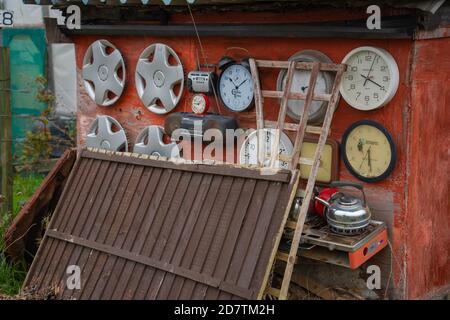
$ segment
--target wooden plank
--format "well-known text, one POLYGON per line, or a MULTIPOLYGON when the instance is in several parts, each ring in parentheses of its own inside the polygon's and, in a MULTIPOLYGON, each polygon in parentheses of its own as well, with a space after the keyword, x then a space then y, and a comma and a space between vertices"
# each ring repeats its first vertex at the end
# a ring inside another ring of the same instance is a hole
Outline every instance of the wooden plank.
MULTIPOLYGON (((290 61, 282 61, 260 60, 256 60, 256 64, 258 67, 271 68, 284 69, 288 69, 290 64, 290 61)), ((325 71, 332 71, 336 72, 340 70, 340 65, 331 63, 321 63, 321 67, 320 70, 325 71)), ((296 62, 295 67, 296 69, 307 70, 312 70, 313 68, 314 62, 296 62)))
POLYGON ((125 250, 119 249, 115 247, 99 243, 63 233, 53 229, 47 231, 47 236, 69 243, 74 244, 105 253, 112 256, 119 257, 161 270, 175 274, 194 281, 206 284, 206 285, 219 288, 225 291, 225 289, 232 294, 239 294, 246 293, 244 297, 245 298, 250 300, 253 294, 252 291, 245 288, 239 288, 239 290, 233 290, 234 285, 228 286, 223 286, 221 279, 208 276, 204 274, 191 271, 191 270, 173 265, 145 256, 137 255, 125 250))
POLYGON ((211 297, 234 299, 255 299, 260 289, 272 249, 275 244, 275 236, 290 205, 288 201, 294 187, 292 178, 287 184, 276 181, 210 174, 191 170, 179 170, 135 164, 133 157, 118 155, 126 161, 102 160, 82 157, 75 173, 77 184, 68 186, 64 212, 56 213, 50 225, 58 224, 45 237, 41 249, 47 252, 44 261, 41 254, 32 266, 41 265, 40 272, 27 281, 25 288, 36 282, 41 289, 54 284, 60 287, 63 299, 203 299, 211 297), (68 265, 79 265, 82 271, 82 290, 72 290, 65 288, 66 270, 68 265))
POLYGON ((312 72, 311 70, 309 85, 306 99, 304 103, 304 109, 296 137, 294 145, 294 149, 292 162, 291 168, 297 168, 299 160, 301 149, 305 135, 309 112, 312 102, 312 97, 314 93, 316 85, 317 79, 321 65, 322 64, 317 62, 313 64, 312 72))
MULTIPOLYGON (((281 91, 266 90, 262 90, 262 96, 268 98, 281 99, 283 96, 283 92, 281 91)), ((331 98, 331 94, 316 94, 316 92, 313 96, 313 101, 324 101, 328 102, 331 98)), ((306 95, 302 93, 296 92, 291 92, 289 95, 289 99, 302 100, 306 100, 306 95)))
POLYGON ((281 133, 284 127, 285 119, 286 119, 287 107, 291 90, 295 68, 295 61, 291 61, 288 69, 285 88, 281 102, 278 118, 274 139, 272 141, 271 149, 271 154, 269 168, 276 169, 277 158, 279 153, 279 145, 280 141, 281 133))
POLYGON ((1 174, 0 205, 0 224, 4 214, 12 215, 13 207, 13 174, 12 151, 12 119, 10 97, 10 73, 9 48, 0 48, 0 129, 0 140, 1 174))
POLYGON ((119 153, 102 153, 84 150, 82 152, 82 157, 86 158, 124 163, 147 166, 193 172, 208 174, 220 175, 265 180, 269 180, 286 183, 290 181, 291 177, 291 173, 289 170, 279 169, 272 175, 268 175, 262 174, 261 169, 226 164, 222 165, 215 165, 192 163, 178 163, 167 161, 157 160, 131 156, 125 156, 119 153))
POLYGON ((272 287, 268 287, 270 288, 267 288, 266 293, 267 294, 271 296, 276 297, 278 298, 280 295, 280 290, 272 287))
POLYGON ((266 151, 265 144, 266 140, 263 134, 260 134, 264 127, 264 111, 263 107, 264 103, 261 92, 261 86, 258 69, 254 59, 252 57, 249 61, 252 76, 254 92, 256 111, 256 119, 258 142, 257 146, 258 148, 257 154, 258 156, 258 164, 262 166, 265 160, 264 152, 266 151))
MULTIPOLYGON (((291 209, 290 205, 285 211, 282 224, 280 228, 276 234, 274 244, 270 258, 269 263, 267 266, 266 271, 264 277, 263 284, 260 289, 257 299, 262 300, 266 292, 266 289, 269 283, 269 278, 273 270, 274 265, 277 253, 279 249, 280 242, 283 235, 286 222, 288 219, 291 209)), ((300 180, 300 171, 294 171, 293 178, 291 182, 292 187, 293 187, 291 192, 289 196, 289 203, 292 204, 296 196, 297 190, 300 180)))
MULTIPOLYGON (((306 133, 314 134, 316 135, 320 135, 322 131, 322 127, 314 126, 309 126, 309 124, 306 128, 306 133)), ((297 132, 299 129, 299 125, 294 123, 285 123, 284 126, 284 130, 289 131, 297 132)), ((275 121, 265 120, 264 124, 266 128, 275 129, 277 124, 275 121)))
MULTIPOLYGON (((194 259, 196 254, 196 249, 199 245, 207 224, 209 216, 209 211, 210 213, 216 200, 221 197, 220 193, 223 177, 214 177, 211 182, 207 195, 206 200, 201 207, 199 212, 195 212, 198 216, 193 227, 192 232, 189 238, 190 248, 186 248, 181 261, 180 265, 185 267, 192 268, 194 259)), ((179 279, 178 283, 174 284, 174 297, 177 299, 189 299, 191 295, 195 283, 187 279, 179 279)))
POLYGON ((286 267, 283 278, 280 296, 280 299, 287 299, 288 291, 293 271, 295 258, 297 254, 304 225, 309 207, 309 205, 313 195, 313 191, 317 174, 320 164, 320 158, 330 130, 332 120, 339 96, 339 89, 343 74, 347 66, 343 65, 339 65, 339 69, 336 76, 332 91, 332 97, 323 124, 323 132, 320 136, 315 155, 315 162, 312 168, 305 192, 305 194, 299 215, 297 225, 293 236, 289 253, 291 259, 286 263, 286 267))
POLYGON ((65 185, 76 160, 76 149, 67 149, 61 158, 59 158, 56 164, 51 171, 46 177, 41 185, 23 207, 6 232, 4 237, 5 241, 6 253, 14 262, 27 261, 35 256, 38 247, 37 238, 40 237, 40 227, 36 227, 41 224, 44 217, 53 213, 65 185))
POLYGON ((292 275, 291 281, 296 284, 302 287, 308 291, 323 299, 328 300, 340 300, 340 298, 333 289, 325 286, 316 281, 310 277, 307 276, 298 272, 297 272, 292 275))
MULTIPOLYGON (((159 205, 167 189, 173 172, 172 171, 168 172, 158 168, 154 172, 144 195, 145 199, 153 199, 150 201, 144 202, 139 211, 134 224, 127 239, 125 248, 129 248, 130 251, 135 253, 142 254, 143 249, 147 240, 146 237, 150 231, 154 223, 157 211, 156 206, 159 205)), ((121 293, 121 299, 127 299, 138 298, 143 299, 144 293, 141 296, 137 291, 143 278, 148 278, 153 274, 154 270, 150 269, 146 271, 144 266, 128 262, 123 272, 129 274, 130 277, 126 284, 122 284, 123 291, 121 293)))

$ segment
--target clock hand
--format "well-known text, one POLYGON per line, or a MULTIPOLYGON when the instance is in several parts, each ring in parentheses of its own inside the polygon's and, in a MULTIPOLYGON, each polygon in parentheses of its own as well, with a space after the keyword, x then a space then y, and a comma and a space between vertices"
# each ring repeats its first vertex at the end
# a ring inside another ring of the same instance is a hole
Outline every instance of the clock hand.
POLYGON ((233 78, 228 77, 228 80, 234 85, 236 89, 238 89, 238 85, 237 87, 236 85, 232 79, 233 78))
POLYGON ((242 85, 248 81, 248 79, 247 79, 245 80, 241 83, 241 84, 236 87, 236 89, 239 89, 242 85))
POLYGON ((371 147, 370 145, 369 148, 367 152, 366 153, 366 154, 363 158, 361 163, 359 167, 360 170, 362 166, 368 155, 370 155, 370 151, 371 147))
POLYGON ((371 66, 369 70, 365 81, 363 85, 364 87, 369 79, 370 81, 369 77, 374 65, 376 57, 378 56, 376 54, 373 59, 372 65, 371 66))
POLYGON ((363 145, 364 145, 362 140, 361 138, 358 142, 358 143, 357 147, 360 152, 363 152, 363 145))
POLYGON ((373 83, 379 87, 384 90, 384 87, 379 84, 371 79, 367 77, 365 77, 365 76, 361 74, 362 77, 366 79, 365 83, 367 81, 369 81, 373 83))
POLYGON ((371 158, 370 147, 368 150, 368 163, 370 170, 371 173, 372 171, 371 158))

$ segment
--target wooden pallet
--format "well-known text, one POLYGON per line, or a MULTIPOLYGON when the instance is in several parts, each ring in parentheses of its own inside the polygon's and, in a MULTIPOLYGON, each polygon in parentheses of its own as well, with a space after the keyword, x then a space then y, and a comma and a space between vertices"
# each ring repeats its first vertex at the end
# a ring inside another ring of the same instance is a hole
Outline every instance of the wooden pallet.
MULTIPOLYGON (((254 86, 256 110, 256 118, 258 133, 263 133, 265 129, 276 129, 272 145, 270 150, 279 150, 281 132, 285 130, 296 131, 296 135, 292 157, 281 156, 276 152, 271 152, 269 165, 270 169, 276 169, 277 160, 290 161, 290 168, 294 170, 298 169, 300 163, 312 166, 311 171, 304 194, 304 198, 297 221, 285 221, 284 228, 290 228, 294 230, 291 247, 288 255, 279 253, 279 239, 276 239, 276 245, 272 254, 273 260, 267 269, 265 287, 260 291, 259 299, 269 295, 283 300, 287 299, 294 266, 297 260, 297 253, 310 201, 312 197, 317 175, 320 165, 320 160, 327 138, 329 134, 333 116, 339 99, 339 89, 342 76, 346 69, 346 65, 313 62, 278 61, 258 60, 250 59, 250 65, 254 86), (262 90, 259 77, 259 68, 266 68, 287 69, 286 83, 284 91, 276 91, 262 90), (328 101, 327 111, 322 127, 312 127, 307 125, 308 116, 312 101, 328 101), (335 72, 336 75, 331 94, 314 94, 319 71, 335 72), (290 99, 304 100, 304 111, 299 124, 286 123, 287 104, 290 99), (291 92, 293 77, 296 70, 310 70, 311 74, 307 93, 305 94, 291 92), (320 135, 314 159, 305 159, 300 157, 301 148, 305 137, 306 132, 320 135), (264 98, 270 98, 281 99, 279 114, 276 122, 264 120, 264 98), (285 262, 285 266, 281 288, 274 288, 269 280, 275 263, 277 259, 285 262)), ((258 164, 262 166, 267 158, 264 134, 258 134, 258 164)))

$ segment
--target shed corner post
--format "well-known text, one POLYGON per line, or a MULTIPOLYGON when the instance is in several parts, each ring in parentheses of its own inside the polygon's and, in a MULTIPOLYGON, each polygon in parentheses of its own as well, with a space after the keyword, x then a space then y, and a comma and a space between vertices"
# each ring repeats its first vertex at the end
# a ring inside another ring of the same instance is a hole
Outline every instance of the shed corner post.
POLYGON ((11 214, 13 207, 13 179, 12 156, 12 124, 10 96, 10 79, 9 56, 9 49, 4 47, 0 47, 0 128, 0 140, 1 176, 1 183, 0 202, 1 214, 0 221, 7 214, 11 214))

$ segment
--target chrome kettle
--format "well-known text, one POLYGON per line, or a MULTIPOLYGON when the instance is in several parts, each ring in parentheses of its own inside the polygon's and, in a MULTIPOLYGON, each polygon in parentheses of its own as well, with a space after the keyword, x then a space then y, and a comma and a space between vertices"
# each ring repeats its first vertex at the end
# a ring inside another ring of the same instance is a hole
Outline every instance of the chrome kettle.
POLYGON ((366 198, 362 185, 356 183, 335 181, 329 185, 333 188, 348 187, 356 188, 361 191, 363 196, 362 199, 340 192, 335 193, 328 202, 316 196, 315 199, 326 206, 326 218, 331 230, 336 233, 347 235, 355 235, 364 232, 367 226, 369 225, 371 217, 371 213, 366 203, 366 198))

